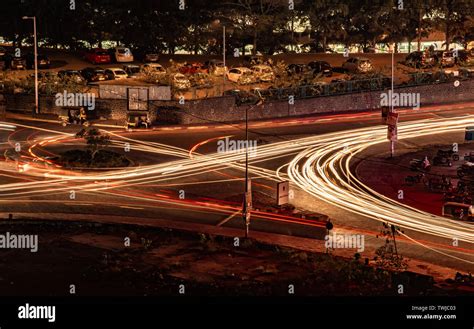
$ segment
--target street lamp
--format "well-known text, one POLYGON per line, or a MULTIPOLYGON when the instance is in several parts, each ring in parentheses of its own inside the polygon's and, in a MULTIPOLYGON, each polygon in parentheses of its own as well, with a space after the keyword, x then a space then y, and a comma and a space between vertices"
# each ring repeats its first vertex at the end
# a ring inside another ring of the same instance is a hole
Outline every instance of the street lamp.
POLYGON ((33 20, 34 40, 34 66, 35 74, 34 72, 35 80, 35 114, 39 114, 39 103, 38 84, 38 68, 37 61, 38 57, 37 50, 37 36, 36 21, 36 17, 34 16, 31 17, 27 16, 23 16, 22 19, 25 20, 31 19, 33 20))
MULTIPOLYGON (((245 237, 248 238, 249 232, 250 220, 252 199, 251 194, 251 188, 249 183, 248 170, 248 146, 249 142, 248 137, 248 112, 249 108, 247 105, 245 112, 245 122, 246 144, 245 170, 245 187, 244 196, 243 213, 243 217, 245 224, 245 237)), ((256 106, 263 104, 263 100, 261 97, 258 102, 250 107, 251 110, 256 106)))
POLYGON ((224 24, 223 27, 223 63, 224 67, 223 82, 223 95, 225 91, 226 75, 226 69, 225 71, 226 63, 226 28, 224 24))
MULTIPOLYGON (((224 67, 223 82, 223 93, 225 92, 226 78, 226 71, 228 71, 224 68, 226 68, 226 27, 225 25, 221 25, 223 26, 223 63, 224 67)), ((233 33, 233 28, 231 27, 227 29, 227 30, 230 35, 233 33)))
MULTIPOLYGON (((393 116, 394 112, 395 114, 393 97, 394 93, 394 60, 395 44, 394 42, 391 53, 391 87, 392 95, 390 112, 391 112, 393 116)), ((393 158, 394 157, 395 145, 393 138, 391 138, 390 142, 390 146, 391 158, 393 158)))

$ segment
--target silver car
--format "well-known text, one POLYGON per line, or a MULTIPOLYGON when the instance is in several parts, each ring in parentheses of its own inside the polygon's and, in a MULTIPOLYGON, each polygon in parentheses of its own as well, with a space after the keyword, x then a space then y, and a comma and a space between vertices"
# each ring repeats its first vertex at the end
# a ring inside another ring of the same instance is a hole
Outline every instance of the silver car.
POLYGON ((361 57, 350 57, 342 66, 342 67, 345 71, 353 73, 367 73, 372 71, 373 69, 371 61, 369 59, 361 57))

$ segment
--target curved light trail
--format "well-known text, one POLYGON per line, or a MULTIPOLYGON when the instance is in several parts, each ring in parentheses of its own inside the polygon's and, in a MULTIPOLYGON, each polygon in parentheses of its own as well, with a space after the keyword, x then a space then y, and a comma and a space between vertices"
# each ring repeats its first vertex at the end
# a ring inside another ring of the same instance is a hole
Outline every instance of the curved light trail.
MULTIPOLYGON (((357 179, 349 170, 350 161, 366 148, 386 141, 386 126, 375 126, 273 143, 259 146, 256 158, 250 158, 249 170, 252 175, 274 181, 289 179, 306 192, 329 203, 365 217, 436 236, 474 243, 474 225, 464 223, 433 215, 400 203, 374 191, 357 179), (258 163, 295 156, 290 162, 274 170, 259 167, 258 163), (282 173, 286 167, 286 174, 282 173)), ((58 167, 37 164, 48 161, 35 152, 52 144, 59 143, 72 139, 72 135, 44 129, 38 129, 55 135, 33 141, 28 150, 30 169, 20 174, 35 181, 0 184, 0 196, 10 198, 57 193, 71 190, 71 185, 77 190, 107 193, 119 188, 161 183, 200 175, 228 168, 244 171, 245 153, 216 153, 204 155, 194 152, 191 158, 188 150, 159 143, 136 140, 111 132, 113 147, 123 147, 127 142, 134 151, 146 152, 175 157, 177 160, 150 165, 94 172, 76 172, 58 167)), ((404 139, 453 132, 463 132, 466 126, 474 124, 474 115, 454 118, 430 119, 408 122, 399 125, 399 139, 404 139)), ((147 197, 142 197, 149 201, 157 200, 147 197)), ((24 128, 37 129, 21 125, 17 125, 24 128)))
MULTIPOLYGON (((329 203, 354 213, 376 220, 393 224, 403 228, 451 239, 474 243, 474 225, 431 214, 403 204, 389 198, 375 191, 359 180, 350 170, 350 163, 356 155, 369 147, 386 141, 386 126, 378 126, 322 136, 324 143, 310 147, 299 153, 288 165, 288 174, 291 180, 305 191, 329 203)), ((463 132, 467 125, 472 125, 474 119, 471 115, 467 117, 433 120, 425 120, 400 124, 398 128, 398 139, 412 138, 429 135, 453 132, 463 132)))

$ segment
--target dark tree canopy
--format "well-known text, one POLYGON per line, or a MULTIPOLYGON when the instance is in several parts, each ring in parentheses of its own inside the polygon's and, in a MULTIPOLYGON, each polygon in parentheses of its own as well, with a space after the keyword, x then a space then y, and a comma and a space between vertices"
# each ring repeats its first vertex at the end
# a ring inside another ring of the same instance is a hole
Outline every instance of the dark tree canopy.
POLYGON ((197 53, 218 53, 222 51, 222 27, 226 25, 228 50, 241 49, 247 45, 253 45, 254 50, 269 54, 282 50, 283 46, 297 44, 297 39, 306 36, 313 40, 308 49, 323 48, 331 42, 372 46, 377 42, 415 41, 435 29, 445 32, 447 42, 457 42, 463 44, 474 40, 474 0, 403 0, 403 9, 396 8, 401 4, 398 0, 296 0, 292 2, 287 0, 170 0, 164 1, 142 0, 3 0, 0 13, 0 36, 18 45, 31 39, 31 21, 22 21, 21 16, 36 16, 38 21, 38 35, 41 43, 51 47, 77 48, 100 45, 102 41, 108 40, 132 47, 171 53, 181 49, 197 53), (305 30, 301 31, 301 26, 306 26, 305 30), (72 11, 70 5, 76 5, 72 11))

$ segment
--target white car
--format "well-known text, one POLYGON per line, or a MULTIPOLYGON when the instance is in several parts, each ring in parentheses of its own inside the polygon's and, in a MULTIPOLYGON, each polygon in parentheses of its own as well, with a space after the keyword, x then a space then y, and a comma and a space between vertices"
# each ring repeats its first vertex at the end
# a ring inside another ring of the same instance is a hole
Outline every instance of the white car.
POLYGON ((170 77, 171 79, 171 84, 173 87, 174 88, 178 90, 186 90, 190 88, 191 88, 191 83, 187 77, 185 75, 180 73, 176 73, 170 77))
POLYGON ((116 80, 127 79, 128 77, 128 75, 123 69, 119 68, 107 68, 109 69, 105 69, 105 75, 106 75, 108 80, 116 80))
POLYGON ((139 78, 141 74, 141 71, 140 66, 131 64, 128 64, 123 66, 123 69, 127 74, 129 78, 139 78))
POLYGON ((236 83, 243 84, 250 84, 255 83, 257 79, 256 78, 253 72, 253 71, 248 68, 244 67, 236 67, 238 68, 233 68, 228 71, 226 76, 228 80, 236 83))
POLYGON ((217 60, 211 60, 207 62, 204 64, 208 67, 209 73, 214 75, 217 76, 222 76, 227 73, 228 69, 227 66, 224 65, 223 61, 217 60))
POLYGON ((267 65, 255 65, 251 67, 251 69, 255 74, 260 81, 263 82, 272 82, 275 78, 274 72, 273 71, 271 67, 267 65))
POLYGON ((134 61, 134 57, 130 49, 125 47, 116 47, 114 51, 113 55, 116 61, 117 62, 121 63, 126 62, 132 62, 134 61))
POLYGON ((166 73, 166 69, 160 64, 156 63, 146 63, 141 66, 141 71, 143 72, 150 71, 154 73, 166 73))

